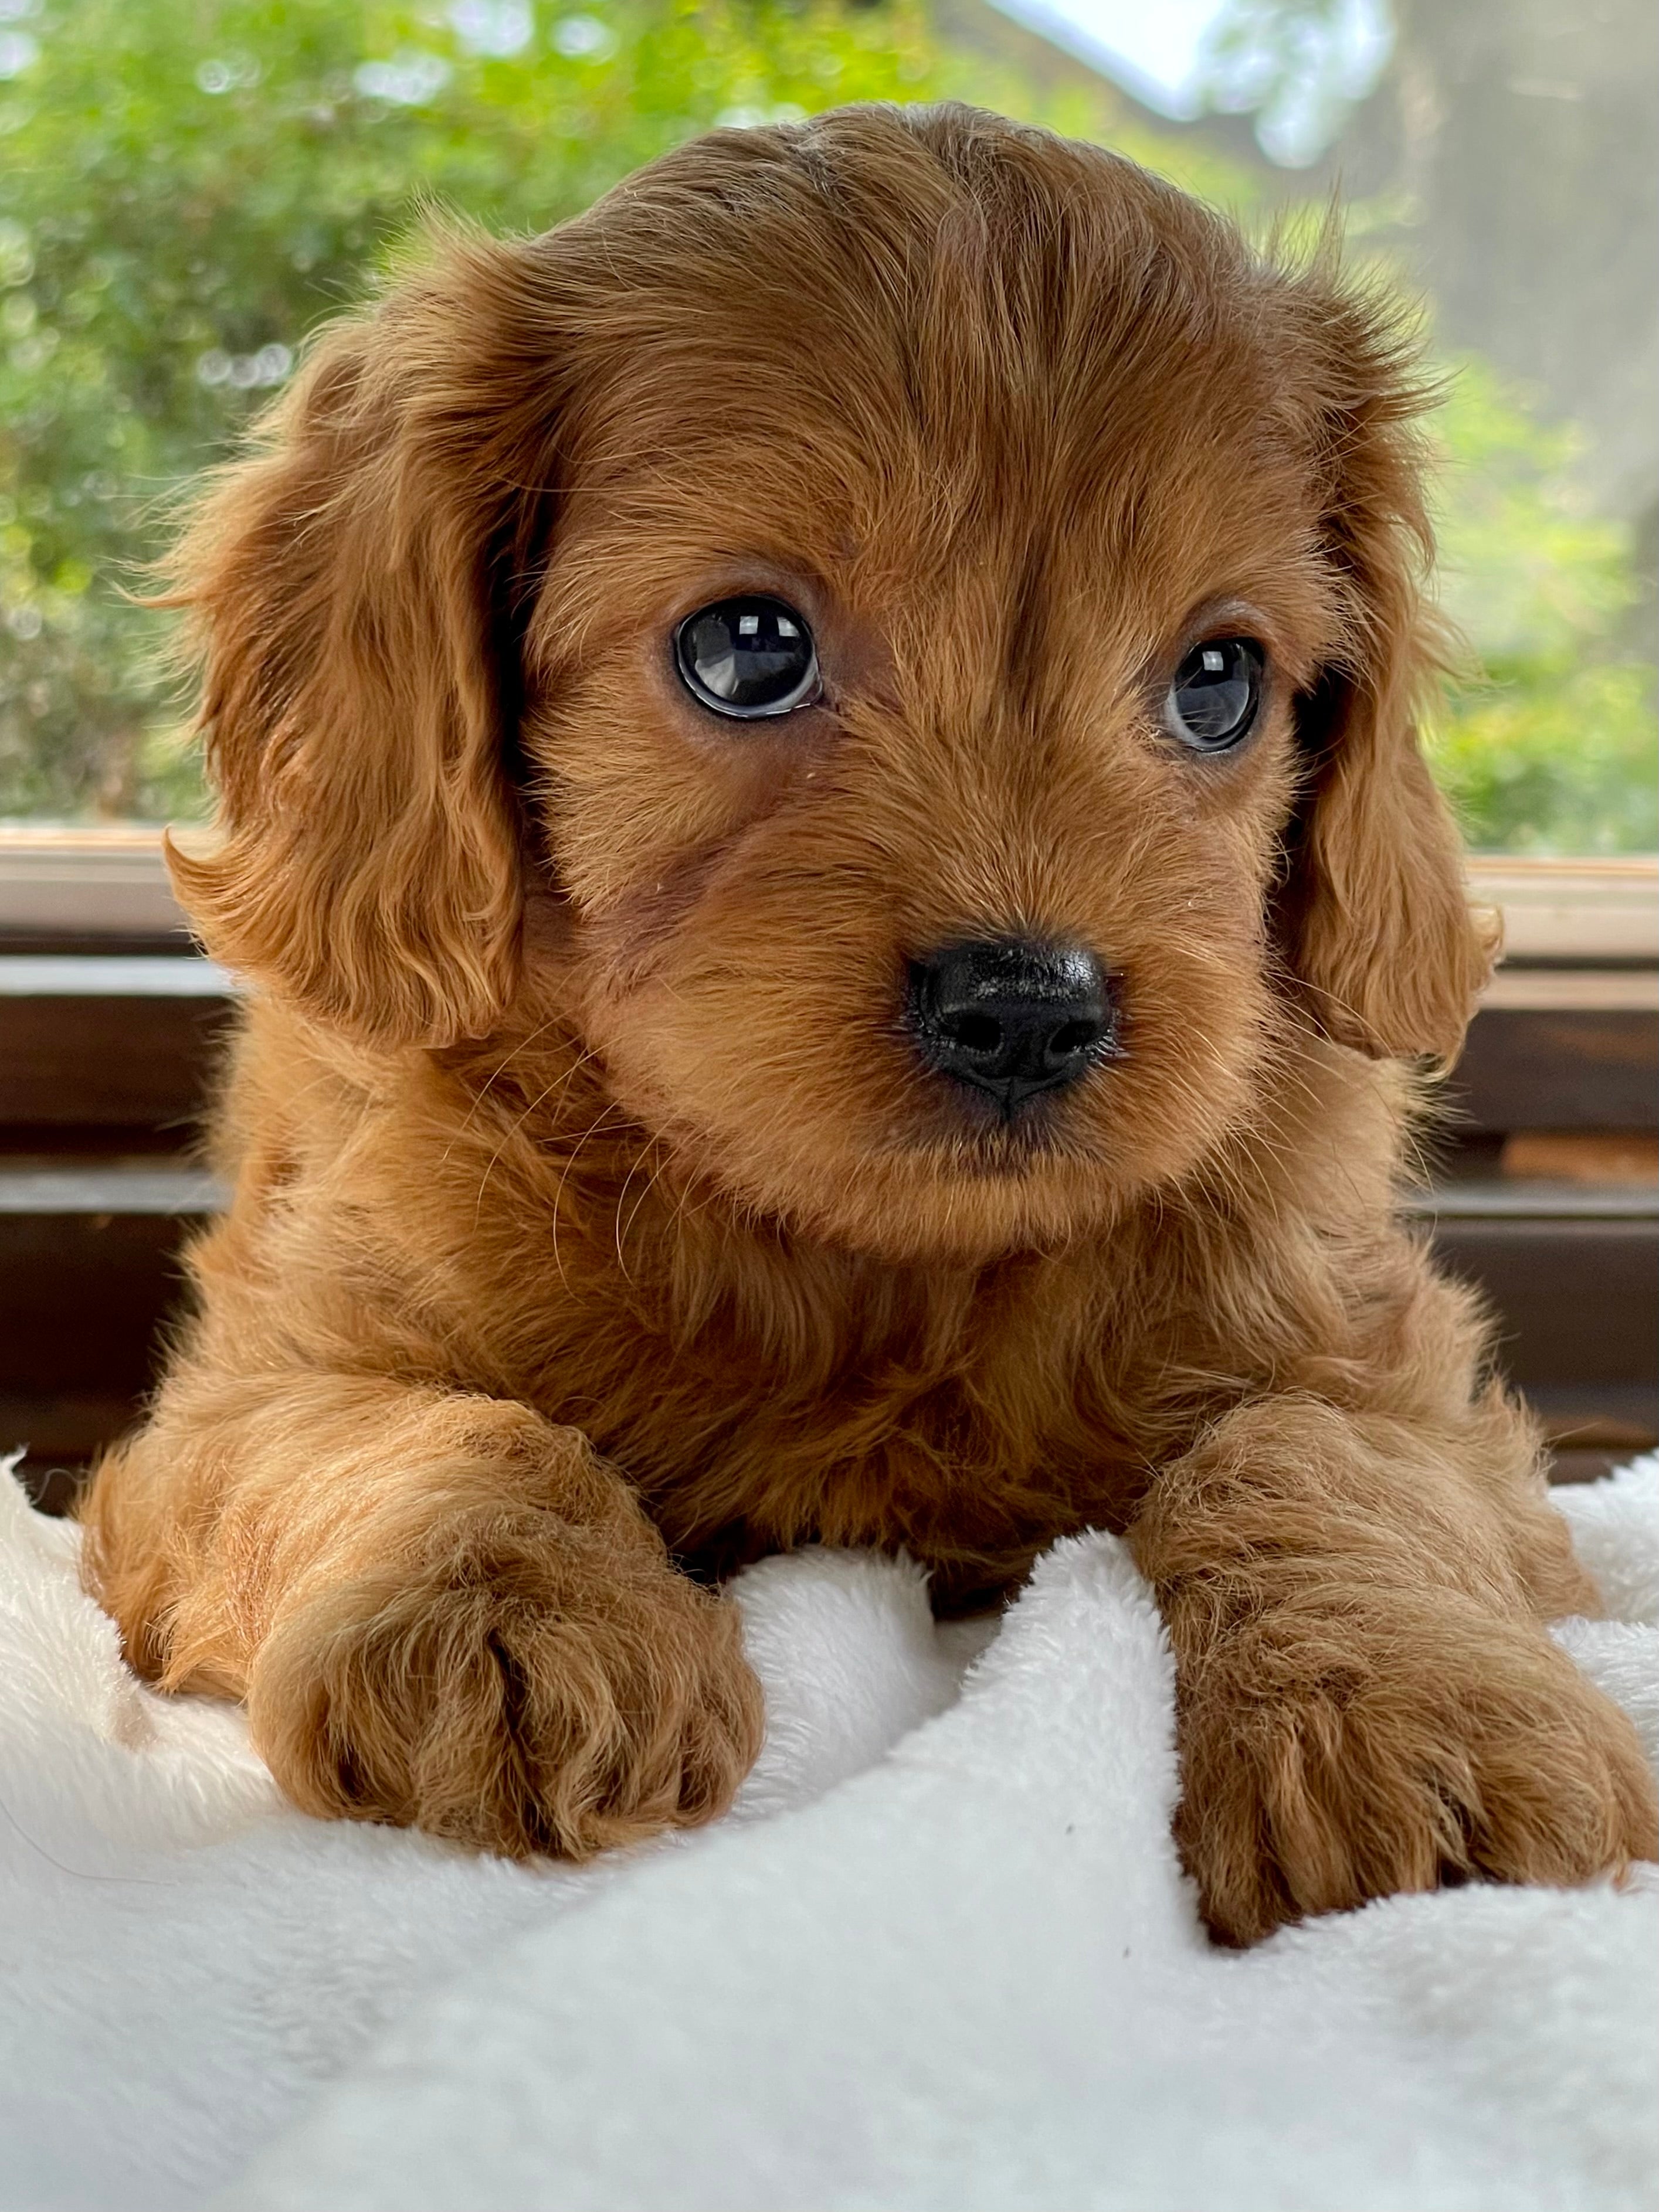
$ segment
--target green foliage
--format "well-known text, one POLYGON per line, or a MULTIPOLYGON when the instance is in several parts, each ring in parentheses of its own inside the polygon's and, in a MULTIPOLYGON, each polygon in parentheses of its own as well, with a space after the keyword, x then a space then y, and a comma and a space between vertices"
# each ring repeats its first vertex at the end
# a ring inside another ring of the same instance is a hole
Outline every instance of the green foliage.
POLYGON ((9 30, 0 67, 22 63, 0 88, 0 811, 167 814, 198 803, 197 775, 170 732, 178 710, 156 665, 158 619, 123 598, 166 536, 169 493, 229 447, 249 414, 286 375, 306 331, 363 289, 365 276, 428 200, 450 204, 500 228, 537 230, 579 209, 629 169, 717 121, 757 121, 850 99, 924 97, 942 89, 945 73, 909 0, 846 13, 820 0, 607 0, 601 13, 489 0, 428 9, 317 0, 58 0, 9 30))
POLYGON ((1431 758, 1473 844, 1485 849, 1582 853, 1650 850, 1659 844, 1659 738, 1653 667, 1619 653, 1619 620, 1637 598, 1629 531, 1588 512, 1572 471, 1577 442, 1571 428, 1541 425, 1485 364, 1470 360, 1456 374, 1440 422, 1449 463, 1442 483, 1440 574, 1443 607, 1473 648, 1473 664, 1448 690, 1429 736, 1431 758))
MULTIPOLYGON (((1200 194, 1247 208, 1249 185, 1199 146, 1128 125, 1109 92, 1080 74, 1046 94, 937 43, 915 0, 457 0, 420 7, 357 0, 7 0, 0 28, 0 814, 168 817, 200 810, 198 767, 177 733, 182 704, 160 668, 162 619, 131 599, 167 536, 177 489, 231 447, 241 426, 287 375, 307 331, 362 290, 428 201, 450 204, 498 229, 537 230, 581 208, 631 167, 712 124, 800 113, 850 99, 968 97, 1113 143, 1200 194)), ((1630 589, 1619 538, 1572 507, 1569 447, 1473 370, 1461 382, 1447 422, 1455 464, 1446 524, 1453 604, 1491 671, 1450 696, 1434 736, 1437 763, 1479 842, 1611 850, 1656 842, 1644 672, 1611 657, 1612 629, 1630 589)))
MULTIPOLYGON (((200 808, 198 774, 176 734, 180 706, 160 668, 160 620, 129 597, 166 538, 174 492, 229 449, 250 415, 285 378, 307 331, 362 290, 424 204, 447 204, 500 230, 537 231, 580 209, 631 168, 710 125, 794 116, 850 100, 970 96, 1098 137, 1113 123, 1112 95, 1080 88, 1037 103, 1022 86, 938 46, 914 0, 846 8, 822 0, 467 0, 423 8, 346 0, 11 0, 0 50, 0 812, 168 816, 200 808)), ((1200 190, 1224 185, 1216 165, 1194 154, 1174 164, 1180 180, 1200 190)), ((1131 132, 1126 150, 1168 168, 1168 147, 1131 132)))

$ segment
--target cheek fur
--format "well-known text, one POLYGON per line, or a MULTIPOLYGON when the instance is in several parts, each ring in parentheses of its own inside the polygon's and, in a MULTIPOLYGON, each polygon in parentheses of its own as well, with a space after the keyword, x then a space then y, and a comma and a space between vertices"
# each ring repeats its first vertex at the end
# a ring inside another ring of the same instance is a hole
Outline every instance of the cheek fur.
POLYGON ((1156 805, 1101 820, 1091 833, 1034 823, 990 860, 979 823, 936 805, 924 834, 870 795, 841 790, 752 821, 584 925, 585 1023, 621 1103, 672 1145, 681 1164, 759 1209, 861 1245, 971 1250, 1065 1235, 1098 1220, 1135 1192, 1189 1171, 1246 1115, 1272 1017, 1260 916, 1271 849, 1263 799, 1277 777, 1254 775, 1250 807, 1212 805, 1177 823, 1156 805), (1058 1104, 1038 1142, 991 1172, 948 1087, 924 1073, 910 1049, 900 1000, 908 955, 958 929, 1014 926, 1092 945, 1121 981, 1127 1058, 1097 1069, 1058 1104))
POLYGON ((697 709, 664 703, 640 684, 594 680, 535 718, 525 739, 542 801, 544 835, 551 871, 577 914, 591 925, 590 951, 620 981, 649 969, 664 939, 690 917, 710 879, 749 830, 785 805, 812 769, 821 746, 791 726, 787 735, 695 725, 697 709))

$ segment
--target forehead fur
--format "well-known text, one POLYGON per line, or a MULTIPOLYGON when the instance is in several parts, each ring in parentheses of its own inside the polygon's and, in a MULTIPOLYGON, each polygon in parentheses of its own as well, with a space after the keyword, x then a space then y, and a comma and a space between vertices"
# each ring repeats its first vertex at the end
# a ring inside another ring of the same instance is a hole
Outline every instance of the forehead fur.
MULTIPOLYGON (((601 512, 642 593, 722 553, 772 557, 857 580, 899 603, 967 559, 1034 598, 1041 583, 1156 579, 1145 623, 1168 623, 1199 597, 1275 593, 1297 603, 1303 634, 1343 627, 1306 606, 1342 584, 1320 557, 1326 474, 1360 383, 1388 386, 1355 356, 1353 333, 1320 328, 1328 300, 1252 252, 1231 225, 1119 157, 957 109, 845 111, 790 130, 718 134, 659 161, 550 240, 530 319, 548 357, 571 364, 561 414, 566 527, 601 512)), ((582 576, 565 574, 559 624, 567 636, 582 628, 582 576)), ((587 586, 608 597, 617 577, 601 563, 587 586)))

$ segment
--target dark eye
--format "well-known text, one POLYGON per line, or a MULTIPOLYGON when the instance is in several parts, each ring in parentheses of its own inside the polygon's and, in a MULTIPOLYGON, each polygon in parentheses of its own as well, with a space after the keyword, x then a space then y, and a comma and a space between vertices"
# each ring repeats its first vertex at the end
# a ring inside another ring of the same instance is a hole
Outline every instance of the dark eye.
POLYGON ((1241 638, 1206 641, 1192 650, 1179 665, 1165 703, 1165 720, 1171 734, 1198 750, 1221 750, 1238 743, 1251 727, 1259 705, 1265 665, 1264 653, 1256 643, 1241 638))
POLYGON ((766 596, 749 595, 724 599, 692 613, 679 625, 674 640, 675 663, 682 682, 700 704, 725 717, 754 719, 780 716, 814 702, 820 695, 818 664, 812 635, 804 619, 785 603, 766 596))

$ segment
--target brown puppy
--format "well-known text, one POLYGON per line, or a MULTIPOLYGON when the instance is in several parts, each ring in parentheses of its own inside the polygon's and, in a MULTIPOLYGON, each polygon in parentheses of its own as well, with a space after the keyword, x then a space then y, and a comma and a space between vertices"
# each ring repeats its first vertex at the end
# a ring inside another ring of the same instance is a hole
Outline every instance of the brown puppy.
POLYGON ((1481 1319, 1393 1218, 1414 1056, 1455 1054, 1487 957, 1410 721, 1431 655, 1411 368, 1386 319, 1321 264, 1294 273, 1260 259, 1217 217, 1114 156, 962 111, 858 111, 690 145, 540 240, 451 243, 381 307, 327 333, 250 459, 213 492, 181 556, 207 662, 204 720, 224 806, 222 849, 176 872, 207 945, 257 984, 221 1124, 235 1204, 193 1252, 199 1307, 144 1431, 103 1465, 87 1508, 89 1571, 139 1669, 164 1686, 247 1698, 257 1742, 296 1801, 315 1812, 412 1823, 503 1852, 580 1854, 719 1811, 755 1753, 762 1713, 718 1573, 770 1549, 812 1542, 907 1547, 949 1602, 1010 1586, 1058 1534, 1123 1529, 1161 1596, 1178 1662, 1185 1851, 1225 1937, 1454 1875, 1577 1882, 1656 1850, 1655 1790, 1630 1726, 1552 1647, 1543 1622, 1595 1601, 1545 1495, 1534 1431, 1488 1373, 1481 1319))

